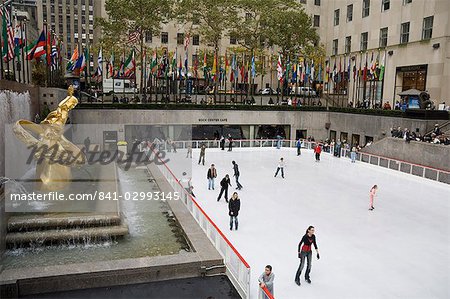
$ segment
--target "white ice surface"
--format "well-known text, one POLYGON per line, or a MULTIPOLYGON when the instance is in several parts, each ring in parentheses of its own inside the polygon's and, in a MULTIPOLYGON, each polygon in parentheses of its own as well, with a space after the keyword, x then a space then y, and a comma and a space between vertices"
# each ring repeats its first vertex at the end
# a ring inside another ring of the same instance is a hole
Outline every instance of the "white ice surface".
MULTIPOLYGON (((265 264, 272 264, 275 275, 275 297, 284 299, 315 298, 450 298, 449 286, 450 258, 450 186, 410 175, 363 163, 351 164, 348 158, 336 158, 324 153, 320 163, 314 162, 313 151, 304 150, 299 158, 294 149, 263 148, 259 149, 235 149, 231 152, 207 148, 205 167, 197 164, 199 152, 195 150, 192 162, 194 192, 200 205, 225 234, 251 266, 251 298, 257 298, 258 291, 257 278, 263 272, 265 264), (238 162, 241 174, 240 181, 245 188, 238 193, 241 199, 238 231, 230 231, 227 205, 224 200, 216 201, 220 189, 219 182, 226 173, 230 174, 233 187, 229 189, 229 197, 235 189, 231 160, 238 162), (297 249, 298 243, 309 225, 314 225, 321 258, 317 261, 314 251, 311 275, 312 285, 304 283, 304 270, 301 277, 302 285, 298 286, 293 282, 298 265, 297 249), (218 173, 214 191, 207 189, 206 172, 211 163, 215 163, 218 173), (369 190, 373 184, 378 184, 379 190, 375 200, 375 211, 368 211, 369 190), (285 179, 273 177, 280 156, 286 160, 285 179)), ((179 178, 186 165, 185 151, 177 154, 168 153, 169 166, 179 178)))

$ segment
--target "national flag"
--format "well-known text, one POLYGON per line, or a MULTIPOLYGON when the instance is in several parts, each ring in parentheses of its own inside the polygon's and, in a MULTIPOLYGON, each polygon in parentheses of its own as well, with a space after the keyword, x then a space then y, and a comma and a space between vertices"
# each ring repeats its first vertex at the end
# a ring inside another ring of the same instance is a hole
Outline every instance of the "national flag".
POLYGON ((178 76, 181 80, 182 75, 183 77, 182 70, 182 63, 181 54, 179 57, 178 75, 178 76))
POLYGON ((27 56, 27 60, 37 59, 38 58, 46 54, 46 36, 44 31, 42 31, 32 50, 31 50, 27 56))
POLYGON ((327 82, 328 82, 330 77, 330 63, 328 59, 326 62, 325 80, 327 82))
POLYGON ((136 43, 140 38, 140 33, 139 29, 136 29, 136 30, 129 33, 128 38, 128 43, 136 43))
POLYGON ((235 78, 236 66, 236 54, 233 54, 231 65, 230 80, 230 82, 234 82, 235 78))
POLYGON ((385 67, 386 51, 385 50, 382 58, 380 69, 379 80, 379 81, 383 81, 384 77, 385 67))
POLYGON ((52 40, 51 36, 51 32, 47 27, 46 31, 47 31, 46 37, 47 36, 46 40, 46 44, 45 48, 46 54, 47 65, 50 66, 51 66, 52 62, 51 55, 52 40))
POLYGON ((370 74, 373 78, 374 77, 376 65, 374 59, 374 55, 373 50, 371 54, 370 70, 370 74))
POLYGON ((255 78, 256 74, 255 56, 253 54, 251 62, 251 75, 253 79, 255 78))
POLYGON ((336 77, 337 72, 336 59, 335 57, 335 59, 333 69, 332 75, 332 79, 335 83, 337 80, 337 75, 336 77))
POLYGON ((75 65, 79 57, 78 46, 77 44, 76 46, 69 61, 68 62, 66 68, 67 71, 73 71, 75 67, 75 65))
POLYGON ((157 72, 158 68, 158 64, 157 53, 156 49, 154 49, 151 62, 150 65, 150 72, 155 75, 157 72))
POLYGON ((198 77, 198 70, 199 62, 198 55, 195 55, 195 58, 193 64, 194 75, 197 80, 198 77))
POLYGON ((314 60, 312 60, 311 65, 310 73, 311 77, 311 81, 314 81, 315 79, 315 67, 314 60))
POLYGON ((367 77, 368 65, 368 55, 366 52, 366 56, 365 63, 363 73, 363 80, 366 81, 367 81, 367 77))
POLYGON ((353 79, 355 82, 357 73, 356 61, 356 57, 354 62, 353 69, 353 79))
POLYGON ((128 78, 134 78, 135 76, 136 67, 135 56, 135 51, 136 50, 132 49, 127 59, 124 64, 124 73, 123 75, 128 78))
POLYGON ((14 42, 14 53, 16 57, 20 57, 20 50, 23 46, 24 45, 23 36, 22 23, 17 21, 17 16, 15 19, 14 42))
POLYGON ((322 63, 323 62, 319 63, 318 78, 319 83, 323 78, 322 75, 322 70, 323 72, 322 67, 322 63))
POLYGON ((103 72, 103 61, 102 52, 102 48, 100 48, 98 56, 97 64, 98 62, 97 70, 96 72, 97 76, 102 76, 103 72))
POLYGON ((5 5, 0 11, 1 16, 2 14, 2 44, 3 42, 2 49, 2 57, 5 62, 7 62, 13 59, 14 55, 14 29, 12 25, 10 15, 5 5))
POLYGON ((172 57, 172 64, 171 62, 172 73, 172 75, 174 81, 177 76, 177 53, 175 52, 172 57))
POLYGON ((58 43, 56 39, 53 39, 51 49, 51 68, 53 71, 57 69, 58 68, 59 54, 58 43))
POLYGON ((297 63, 293 63, 292 68, 292 78, 291 82, 294 83, 298 82, 297 81, 297 63))
POLYGON ((280 53, 278 57, 277 68, 277 77, 278 81, 282 82, 283 76, 283 69, 282 64, 281 55, 280 53))
POLYGON ((213 78, 214 82, 217 78, 217 54, 215 51, 214 55, 213 64, 211 72, 212 77, 213 75, 213 78))
POLYGON ((115 60, 114 56, 114 52, 111 52, 110 61, 109 59, 108 65, 108 69, 109 77, 114 77, 114 60, 115 60))

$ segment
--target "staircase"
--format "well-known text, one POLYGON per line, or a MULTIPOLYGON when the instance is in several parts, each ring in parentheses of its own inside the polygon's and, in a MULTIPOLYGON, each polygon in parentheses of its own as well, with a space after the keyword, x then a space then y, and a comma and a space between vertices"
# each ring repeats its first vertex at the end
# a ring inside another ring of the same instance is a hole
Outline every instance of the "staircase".
POLYGON ((87 243, 101 241, 124 236, 128 234, 128 227, 116 213, 104 214, 70 213, 57 213, 53 214, 36 215, 20 216, 11 216, 8 220, 7 227, 6 242, 7 248, 14 248, 35 246, 48 245, 68 244, 87 243))

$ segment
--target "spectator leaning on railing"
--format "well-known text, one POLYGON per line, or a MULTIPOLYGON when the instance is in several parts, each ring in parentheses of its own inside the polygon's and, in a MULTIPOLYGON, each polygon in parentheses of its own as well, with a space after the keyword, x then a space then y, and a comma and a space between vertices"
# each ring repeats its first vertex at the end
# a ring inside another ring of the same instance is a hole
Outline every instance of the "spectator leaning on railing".
POLYGON ((439 126, 440 125, 436 123, 432 133, 422 136, 417 128, 416 133, 406 128, 402 130, 401 127, 395 128, 391 128, 391 137, 404 139, 408 144, 411 140, 415 141, 432 143, 437 144, 450 145, 450 138, 444 134, 439 126))

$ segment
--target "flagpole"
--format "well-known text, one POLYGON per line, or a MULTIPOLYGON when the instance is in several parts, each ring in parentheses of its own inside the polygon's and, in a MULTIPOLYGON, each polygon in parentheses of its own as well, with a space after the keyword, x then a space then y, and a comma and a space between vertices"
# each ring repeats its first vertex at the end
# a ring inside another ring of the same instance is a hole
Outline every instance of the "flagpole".
MULTIPOLYGON (((3 55, 3 46, 2 48, 3 42, 3 35, 2 33, 4 29, 2 27, 2 32, 0 34, 0 51, 1 55, 0 60, 0 80, 3 79, 4 75, 3 55)), ((2 7, 0 7, 0 10, 4 8, 2 7)), ((3 20, 3 17, 2 18, 3 20)), ((3 27, 3 24, 2 25, 3 27)))
MULTIPOLYGON (((24 27, 25 35, 25 49, 27 49, 28 45, 28 36, 27 31, 28 29, 27 22, 25 22, 25 29, 24 27)), ((30 62, 28 59, 26 63, 27 75, 27 84, 31 83, 30 82, 30 73, 29 68, 30 62)))
POLYGON ((24 34, 24 22, 21 21, 20 23, 20 27, 21 33, 20 31, 21 45, 21 53, 22 63, 21 72, 22 70, 23 83, 26 83, 25 72, 25 65, 24 48, 25 39, 24 34))

